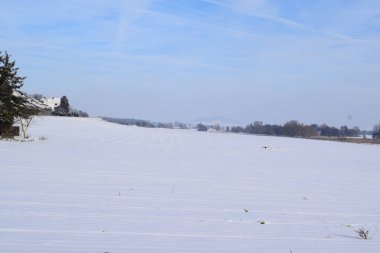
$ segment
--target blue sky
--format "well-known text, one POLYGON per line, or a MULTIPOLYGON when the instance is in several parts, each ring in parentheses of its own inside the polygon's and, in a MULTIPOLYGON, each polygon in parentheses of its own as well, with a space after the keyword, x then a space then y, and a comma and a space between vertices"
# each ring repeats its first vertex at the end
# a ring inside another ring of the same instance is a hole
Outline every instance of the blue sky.
POLYGON ((204 117, 224 118, 246 123, 259 120, 269 123, 282 123, 294 119, 307 123, 356 126, 369 129, 380 120, 378 109, 380 105, 380 1, 326 0, 295 0, 291 1, 245 0, 83 0, 51 1, 1 0, 0 5, 1 13, 0 20, 0 49, 8 51, 21 69, 20 74, 27 76, 24 90, 30 93, 41 93, 47 96, 58 96, 67 95, 72 105, 88 112, 93 116, 108 116, 168 121, 189 121, 204 117))

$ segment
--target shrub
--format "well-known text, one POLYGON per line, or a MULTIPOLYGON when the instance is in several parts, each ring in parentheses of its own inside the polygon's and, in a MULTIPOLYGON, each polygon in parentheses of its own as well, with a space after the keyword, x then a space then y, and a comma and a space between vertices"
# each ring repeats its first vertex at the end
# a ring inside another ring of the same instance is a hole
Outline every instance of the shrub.
POLYGON ((361 239, 368 239, 368 237, 369 231, 362 228, 358 229, 360 230, 355 230, 355 231, 361 239))
POLYGON ((200 123, 197 125, 197 131, 207 131, 208 129, 208 127, 200 123))

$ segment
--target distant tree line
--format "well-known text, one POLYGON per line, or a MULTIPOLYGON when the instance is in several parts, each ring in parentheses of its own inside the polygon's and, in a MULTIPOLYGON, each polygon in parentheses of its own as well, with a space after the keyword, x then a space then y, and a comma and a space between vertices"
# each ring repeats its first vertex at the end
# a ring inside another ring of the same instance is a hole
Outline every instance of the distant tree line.
POLYGON ((186 129, 191 128, 191 126, 187 124, 178 122, 172 123, 156 122, 152 122, 147 120, 135 119, 125 119, 106 117, 102 117, 103 120, 114 123, 125 125, 135 126, 151 128, 164 128, 175 129, 173 128, 182 129, 186 129))
POLYGON ((319 125, 316 124, 308 125, 303 124, 295 120, 287 121, 284 125, 277 125, 265 124, 261 121, 256 121, 250 124, 245 127, 238 126, 234 126, 230 128, 227 128, 227 131, 238 133, 256 134, 263 135, 281 136, 296 137, 310 137, 315 136, 338 137, 355 137, 360 136, 361 130, 357 127, 349 128, 346 126, 342 126, 339 128, 331 127, 325 124, 319 125))
POLYGON ((251 134, 276 136, 299 137, 307 138, 320 136, 325 137, 358 137, 362 135, 364 136, 372 134, 374 139, 380 139, 380 124, 376 125, 373 131, 363 131, 357 126, 350 128, 344 125, 339 128, 333 127, 326 124, 319 125, 315 124, 307 125, 294 120, 289 121, 282 125, 270 124, 265 124, 261 121, 255 121, 249 124, 244 127, 240 126, 232 126, 222 127, 218 124, 211 125, 207 125, 200 123, 196 125, 176 122, 172 123, 152 122, 147 120, 135 119, 121 119, 117 118, 103 117, 102 119, 109 122, 125 125, 132 125, 141 127, 156 128, 168 128, 172 129, 174 128, 187 129, 194 128, 198 131, 208 131, 240 133, 251 134))

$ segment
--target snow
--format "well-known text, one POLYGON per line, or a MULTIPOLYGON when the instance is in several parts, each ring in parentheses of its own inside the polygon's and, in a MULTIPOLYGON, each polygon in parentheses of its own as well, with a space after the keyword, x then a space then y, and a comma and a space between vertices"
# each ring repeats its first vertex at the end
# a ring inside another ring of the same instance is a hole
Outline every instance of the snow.
POLYGON ((47 105, 32 97, 26 95, 19 91, 13 91, 13 95, 17 97, 23 97, 27 100, 29 104, 35 107, 36 107, 41 110, 45 110, 50 108, 49 105, 47 105))
POLYGON ((166 252, 291 252, 367 252, 380 252, 380 146, 287 138, 204 132, 175 129, 152 129, 118 125, 95 119, 52 117, 41 117, 29 132, 37 141, 27 143, 0 141, 0 252, 76 252, 85 253, 166 252), (354 231, 362 227, 369 230, 369 240, 359 239, 354 231), (45 136, 47 140, 38 140, 38 136, 45 136))

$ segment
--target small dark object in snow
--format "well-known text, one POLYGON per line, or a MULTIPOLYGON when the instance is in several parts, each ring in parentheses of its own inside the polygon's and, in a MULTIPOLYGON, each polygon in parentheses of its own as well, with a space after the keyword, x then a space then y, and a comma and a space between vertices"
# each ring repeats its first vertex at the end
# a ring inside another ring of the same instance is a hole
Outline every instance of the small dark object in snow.
POLYGON ((260 224, 265 224, 265 221, 259 221, 260 224))
POLYGON ((369 233, 368 229, 367 231, 362 228, 358 230, 355 230, 355 231, 361 239, 368 239, 368 235, 369 233))
POLYGON ((248 213, 248 210, 246 209, 243 210, 247 213, 248 213))

